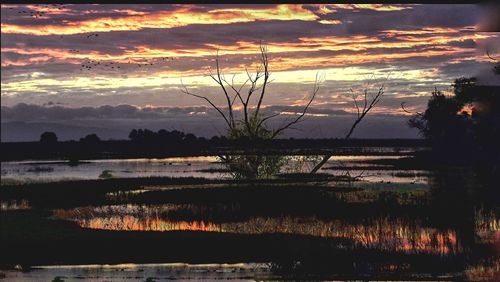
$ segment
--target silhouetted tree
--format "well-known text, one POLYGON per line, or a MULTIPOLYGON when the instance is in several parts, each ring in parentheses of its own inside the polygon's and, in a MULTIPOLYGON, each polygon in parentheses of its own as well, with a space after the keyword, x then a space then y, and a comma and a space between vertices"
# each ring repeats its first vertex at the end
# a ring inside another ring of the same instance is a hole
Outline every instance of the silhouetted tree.
MULTIPOLYGON (((261 111, 262 102, 266 94, 267 86, 270 82, 269 64, 267 48, 261 44, 260 49, 260 64, 253 76, 246 70, 247 79, 240 85, 234 85, 234 75, 229 83, 221 71, 218 52, 215 59, 216 68, 215 73, 210 72, 210 76, 220 87, 226 102, 227 111, 216 105, 207 97, 191 92, 183 85, 183 93, 204 100, 221 115, 227 126, 227 139, 237 141, 241 144, 248 144, 247 151, 254 145, 263 140, 272 140, 278 137, 285 131, 301 121, 318 93, 322 81, 317 74, 311 94, 301 112, 296 115, 292 120, 277 128, 272 128, 266 123, 271 119, 281 115, 280 113, 264 116, 261 111), (243 118, 237 119, 234 110, 238 104, 242 108, 243 118), (251 106, 252 96, 257 101, 255 106, 251 106), (248 85, 245 95, 242 91, 248 85)), ((240 171, 248 169, 256 173, 263 171, 267 176, 272 175, 271 168, 278 172, 280 161, 273 156, 266 156, 255 158, 251 157, 243 158, 231 156, 221 156, 222 160, 229 164, 233 168, 241 164, 240 171)), ((357 95, 353 95, 354 104, 357 110, 357 117, 344 139, 349 139, 355 128, 368 113, 380 100, 384 92, 383 83, 374 96, 369 97, 367 88, 363 94, 365 100, 358 102, 357 95)), ((332 155, 328 154, 314 167, 311 173, 317 172, 328 160, 332 155)), ((251 178, 251 174, 245 174, 245 178, 251 178)), ((252 177, 260 177, 258 174, 252 177)))
MULTIPOLYGON (((271 119, 280 115, 280 113, 265 116, 261 111, 262 104, 266 94, 267 87, 270 82, 269 62, 267 48, 261 44, 260 47, 260 63, 253 75, 245 68, 247 79, 240 85, 234 84, 234 76, 229 82, 221 70, 218 52, 215 59, 216 68, 215 73, 210 70, 210 76, 220 88, 226 103, 227 111, 218 106, 210 99, 202 95, 191 92, 183 85, 183 93, 206 101, 212 108, 218 112, 225 122, 227 127, 226 137, 230 140, 245 144, 251 144, 245 148, 251 155, 254 150, 251 142, 262 140, 271 140, 280 136, 283 132, 299 122, 305 115, 320 88, 320 80, 317 74, 312 93, 302 111, 299 113, 290 121, 277 128, 272 128, 266 123, 271 119), (236 118, 235 108, 239 106, 242 110, 242 117, 236 118), (255 100, 255 105, 250 104, 255 100)), ((248 155, 241 156, 220 156, 221 160, 225 162, 234 173, 236 178, 244 178, 249 179, 269 177, 279 172, 283 157, 269 156, 261 156, 255 157, 248 155)))
POLYGON ((197 137, 194 135, 190 133, 188 135, 187 133, 184 137, 184 141, 187 142, 195 142, 197 141, 197 137))
POLYGON ((45 132, 41 134, 40 139, 40 143, 48 145, 51 145, 57 143, 58 141, 57 135, 53 132, 45 132))
POLYGON ((489 51, 489 49, 486 53, 489 58, 494 62, 493 71, 496 75, 500 75, 500 61, 492 56, 489 51))
POLYGON ((186 134, 178 130, 168 131, 164 129, 160 129, 157 133, 148 129, 133 129, 129 134, 129 139, 134 142, 144 142, 149 144, 160 145, 170 145, 180 146, 187 145, 192 146, 199 140, 207 140, 205 139, 198 139, 195 135, 190 133, 186 134))
POLYGON ((148 129, 144 129, 143 134, 144 141, 148 142, 152 142, 157 141, 157 134, 152 131, 148 129))
POLYGON ((100 142, 102 140, 95 134, 89 134, 82 138, 80 138, 80 142, 86 143, 93 144, 100 142))
POLYGON ((130 140, 135 141, 137 141, 138 137, 138 131, 135 129, 133 129, 129 134, 128 136, 130 140))
POLYGON ((442 144, 448 147, 452 144, 442 143, 447 140, 457 142, 461 140, 465 135, 466 124, 469 120, 467 114, 460 114, 464 104, 456 97, 444 95, 441 91, 435 90, 428 102, 427 108, 425 112, 417 115, 410 119, 408 123, 412 127, 419 129, 421 134, 426 138, 432 141, 436 145, 442 144))
POLYGON ((158 134, 158 138, 162 140, 168 140, 169 138, 169 133, 168 131, 164 129, 160 129, 157 134, 158 134))
POLYGON ((245 138, 252 140, 267 139, 273 139, 277 137, 285 130, 298 123, 305 115, 319 90, 320 80, 317 74, 312 93, 302 111, 294 119, 278 128, 271 128, 266 124, 269 120, 280 115, 281 113, 264 116, 261 111, 262 103, 265 97, 267 87, 270 82, 269 62, 267 49, 264 45, 260 45, 260 63, 254 75, 250 74, 246 68, 247 79, 240 85, 235 85, 234 80, 234 76, 229 82, 221 70, 218 52, 215 59, 216 69, 214 73, 210 70, 210 76, 220 87, 226 102, 227 112, 222 108, 216 105, 208 98, 202 95, 196 94, 190 91, 183 85, 182 93, 205 100, 209 104, 218 112, 225 122, 227 126, 227 138, 234 140, 245 138), (243 116, 239 119, 236 116, 235 109, 239 104, 242 109, 243 116), (256 98, 256 105, 251 105, 252 97, 256 98))
POLYGON ((455 80, 453 84, 453 94, 448 96, 437 90, 433 92, 424 113, 416 113, 408 122, 409 126, 417 128, 424 137, 431 141, 434 148, 439 148, 437 152, 446 153, 450 157, 456 157, 462 159, 469 157, 490 158, 499 158, 498 144, 500 143, 500 86, 484 85, 479 85, 476 78, 466 78, 462 77, 455 80))
POLYGON ((170 140, 174 141, 175 142, 179 142, 183 140, 185 136, 185 134, 184 133, 177 130, 174 130, 170 132, 169 136, 170 140))

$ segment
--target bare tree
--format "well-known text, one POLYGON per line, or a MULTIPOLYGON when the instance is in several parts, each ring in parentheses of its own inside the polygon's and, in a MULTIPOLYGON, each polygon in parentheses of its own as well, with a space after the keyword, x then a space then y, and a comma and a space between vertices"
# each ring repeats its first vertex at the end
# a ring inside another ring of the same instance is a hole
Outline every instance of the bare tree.
POLYGON ((229 137, 236 139, 239 137, 247 137, 251 139, 273 139, 280 135, 283 131, 298 123, 305 115, 320 88, 321 82, 317 74, 313 88, 313 92, 303 110, 296 118, 275 129, 271 129, 266 126, 267 121, 280 115, 280 112, 266 116, 261 114, 262 104, 266 94, 267 87, 271 81, 270 79, 268 52, 267 47, 261 44, 260 47, 260 63, 253 75, 245 67, 246 79, 242 84, 236 85, 234 82, 235 75, 229 82, 226 78, 221 69, 218 51, 215 58, 215 71, 210 70, 209 75, 221 89, 225 99, 227 110, 218 106, 208 98, 202 95, 194 93, 188 90, 186 86, 182 83, 182 93, 205 100, 213 108, 221 115, 227 125, 229 137), (243 117, 237 120, 234 108, 239 104, 241 105, 243 117), (256 106, 251 105, 251 97, 256 97, 256 106))
POLYGON ((499 59, 493 57, 490 53, 490 50, 487 50, 486 53, 489 59, 495 63, 495 66, 493 67, 493 71, 496 75, 500 75, 500 60, 497 60, 499 59))
MULTIPOLYGON (((274 129, 270 129, 266 124, 267 121, 280 115, 280 112, 266 116, 261 114, 262 104, 266 94, 267 87, 270 82, 268 51, 266 47, 260 44, 260 63, 253 75, 245 68, 247 79, 241 84, 237 86, 234 82, 235 75, 230 81, 227 80, 220 67, 220 60, 218 51, 216 55, 215 60, 216 71, 211 70, 209 75, 221 89, 227 105, 227 110, 218 106, 208 98, 202 95, 194 93, 188 90, 186 86, 182 85, 182 93, 205 100, 209 104, 221 115, 227 125, 229 138, 236 139, 240 137, 246 137, 252 139, 273 139, 277 137, 284 131, 291 128, 303 119, 316 96, 319 90, 322 80, 317 73, 314 83, 312 93, 302 111, 297 116, 274 129), (237 120, 234 109, 237 103, 241 104, 243 117, 237 120), (256 95, 257 101, 256 106, 252 107, 250 99, 256 95)), ((354 103, 357 111, 357 117, 344 139, 349 139, 357 126, 374 106, 379 102, 384 92, 384 85, 383 83, 374 97, 368 97, 368 89, 363 92, 363 101, 358 101, 352 90, 354 103)), ((311 173, 317 172, 328 160, 333 154, 329 154, 324 156, 322 160, 313 169, 311 173)))
POLYGON ((494 62, 499 62, 499 60, 495 58, 490 54, 490 50, 488 50, 490 49, 486 50, 486 54, 488 58, 494 62))
MULTIPOLYGON (((385 87, 385 83, 383 83, 378 89, 377 93, 373 96, 369 97, 368 93, 368 89, 363 90, 363 101, 358 101, 357 99, 358 95, 355 95, 353 90, 350 89, 354 103, 357 113, 356 119, 351 126, 348 132, 343 139, 345 140, 349 139, 357 126, 375 105, 379 102, 383 95, 385 87), (362 102, 362 107, 360 106, 362 102)), ((313 174, 317 172, 333 155, 331 152, 330 154, 324 155, 321 161, 312 169, 310 173, 313 174)))

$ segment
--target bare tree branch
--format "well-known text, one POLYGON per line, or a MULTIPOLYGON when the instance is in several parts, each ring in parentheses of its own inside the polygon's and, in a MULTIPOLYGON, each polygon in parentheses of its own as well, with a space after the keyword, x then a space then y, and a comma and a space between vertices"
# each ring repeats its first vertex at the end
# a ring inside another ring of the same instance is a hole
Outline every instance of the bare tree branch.
POLYGON ((214 76, 211 72, 210 76, 222 89, 226 99, 228 107, 229 113, 229 120, 231 124, 231 128, 235 128, 235 124, 232 106, 231 99, 222 81, 226 79, 221 75, 219 60, 218 50, 217 50, 215 62, 216 62, 216 76, 214 76))
POLYGON ((350 90, 353 94, 352 93, 352 98, 354 102, 356 110, 357 110, 357 116, 359 119, 360 113, 360 109, 357 103, 357 99, 355 93, 354 95, 353 91, 351 88, 350 90))
POLYGON ((500 61, 499 60, 495 58, 492 56, 491 57, 490 50, 486 50, 486 54, 488 57, 489 58, 493 61, 496 62, 500 61))
POLYGON ((237 99, 238 97, 240 101, 243 105, 245 104, 241 95, 241 89, 245 86, 248 81, 248 79, 241 85, 239 89, 236 89, 234 85, 234 75, 230 84, 226 79, 223 79, 223 80, 226 84, 228 86, 235 92, 235 97, 234 99, 233 97, 233 101, 232 105, 233 104, 236 97, 237 99))
POLYGON ((230 122, 226 116, 219 107, 218 107, 212 102, 207 98, 203 96, 189 92, 187 88, 182 82, 182 80, 181 79, 181 84, 183 88, 183 89, 180 90, 185 94, 202 99, 203 99, 209 103, 213 108, 219 112, 219 113, 223 118, 229 127, 229 128, 233 128, 232 123, 230 123, 230 122))
POLYGON ((261 41, 260 45, 261 57, 261 63, 263 67, 264 71, 264 81, 262 85, 262 88, 258 103, 255 111, 255 115, 256 117, 259 113, 262 102, 265 94, 266 86, 268 83, 269 76, 268 67, 268 62, 267 47, 263 46, 261 41))
POLYGON ((293 125, 299 122, 305 115, 308 109, 315 97, 320 88, 320 83, 319 78, 317 72, 315 82, 313 88, 313 92, 308 102, 304 108, 301 114, 294 120, 281 127, 274 131, 272 137, 273 139, 280 134, 280 133, 288 128, 293 125))
POLYGON ((272 118, 276 117, 280 115, 280 113, 278 113, 262 118, 262 120, 258 123, 257 128, 260 128, 264 122, 272 118))
POLYGON ((401 105, 402 110, 406 113, 412 114, 414 115, 423 116, 423 113, 419 112, 412 112, 408 111, 405 107, 406 102, 402 102, 401 105))
POLYGON ((212 80, 216 82, 221 88, 227 103, 228 113, 223 111, 223 109, 217 106, 209 98, 190 92, 183 84, 183 93, 205 100, 223 117, 230 130, 243 130, 246 132, 235 134, 243 134, 251 138, 258 138, 260 133, 265 132, 270 132, 269 136, 264 137, 273 139, 285 130, 298 123, 305 115, 316 95, 319 89, 319 78, 317 73, 312 95, 300 114, 291 121, 285 121, 284 125, 275 130, 270 130, 266 128, 266 122, 272 118, 279 116, 279 113, 263 117, 260 113, 265 95, 267 90, 267 85, 273 80, 270 80, 268 51, 266 46, 260 43, 260 52, 259 65, 257 66, 254 74, 252 74, 245 68, 246 79, 242 84, 237 86, 234 81, 235 75, 229 80, 223 75, 220 65, 220 58, 217 50, 215 61, 215 70, 209 69, 209 75, 212 80), (243 118, 236 121, 234 107, 240 102, 243 109, 243 118), (251 103, 254 93, 259 93, 257 97, 256 106, 251 108, 251 103), (242 124, 245 128, 238 128, 242 124))
POLYGON ((349 131, 345 137, 343 138, 345 139, 349 139, 353 132, 356 127, 370 110, 380 101, 380 99, 384 92, 384 84, 382 84, 377 93, 368 104, 367 97, 367 89, 364 90, 364 105, 363 109, 360 114, 352 125, 349 131))
MULTIPOLYGON (((353 97, 354 102, 357 112, 357 117, 355 121, 354 121, 344 139, 345 140, 349 139, 357 126, 370 111, 380 100, 384 93, 385 83, 381 83, 383 84, 378 88, 378 91, 375 96, 372 97, 370 101, 368 101, 368 91, 369 90, 365 89, 363 95, 364 96, 363 109, 360 110, 360 108, 357 102, 355 94, 353 97)), ((311 170, 310 174, 316 173, 334 154, 329 154, 324 156, 322 160, 311 170)), ((386 80, 390 77, 388 76, 386 80)))

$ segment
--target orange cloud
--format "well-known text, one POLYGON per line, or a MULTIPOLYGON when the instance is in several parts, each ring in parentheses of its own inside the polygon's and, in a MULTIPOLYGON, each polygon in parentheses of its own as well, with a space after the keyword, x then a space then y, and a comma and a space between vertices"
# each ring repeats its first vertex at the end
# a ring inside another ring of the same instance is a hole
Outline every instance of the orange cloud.
POLYGON ((176 10, 172 11, 162 11, 146 15, 132 15, 115 18, 101 18, 90 20, 74 22, 69 22, 64 25, 22 26, 10 24, 1 24, 2 33, 11 33, 37 35, 63 35, 93 32, 126 31, 140 30, 146 28, 168 28, 179 27, 194 24, 225 24, 251 22, 262 20, 293 20, 314 21, 319 17, 309 10, 303 9, 301 5, 278 5, 274 7, 258 9, 253 8, 225 9, 214 9, 207 12, 199 12, 194 10, 189 6, 183 6, 176 10))
POLYGON ((381 33, 391 37, 394 36, 398 36, 403 34, 406 35, 417 35, 432 34, 451 33, 455 33, 460 32, 466 30, 471 30, 470 28, 474 31, 474 27, 470 27, 466 27, 461 29, 455 28, 430 27, 424 27, 424 28, 416 30, 384 30, 379 32, 381 33))
POLYGON ((330 5, 320 5, 318 10, 315 12, 318 14, 324 15, 332 13, 334 13, 337 11, 334 9, 330 9, 332 8, 328 6, 330 5))
POLYGON ((340 9, 355 10, 363 9, 367 10, 384 11, 396 11, 408 9, 412 9, 411 5, 395 5, 373 4, 313 4, 312 6, 319 8, 315 12, 318 14, 325 15, 335 13, 340 9))
POLYGON ((412 7, 411 6, 403 5, 395 5, 373 4, 333 4, 329 6, 331 6, 335 8, 348 9, 352 10, 353 9, 364 9, 380 11, 396 11, 408 9, 412 9, 412 7))
MULTIPOLYGON (((358 58, 371 61, 412 57, 451 54, 463 52, 460 48, 451 48, 447 45, 450 41, 465 40, 469 39, 476 40, 492 37, 493 35, 472 33, 462 34, 456 29, 435 29, 427 28, 422 30, 423 33, 437 32, 437 35, 427 36, 424 41, 416 35, 420 31, 401 31, 391 30, 386 32, 395 36, 400 32, 406 35, 396 37, 399 41, 383 41, 376 37, 360 36, 344 37, 310 37, 298 38, 299 42, 292 42, 268 43, 269 53, 280 53, 272 59, 284 69, 292 69, 301 66, 308 66, 313 63, 319 66, 324 64, 324 57, 298 58, 291 58, 290 53, 298 52, 337 51, 347 50, 364 52, 357 55, 336 55, 328 58, 329 62, 344 63, 359 63, 358 58), (388 51, 380 54, 371 55, 368 50, 377 48, 382 49, 412 48, 430 46, 436 47, 446 46, 446 51, 416 51, 408 53, 396 53, 388 51), (456 33, 443 34, 452 32, 456 33)), ((19 54, 49 57, 59 60, 77 60, 88 59, 105 61, 107 60, 122 63, 132 62, 138 63, 142 60, 166 57, 212 57, 216 50, 220 50, 221 55, 235 55, 256 54, 259 49, 259 44, 255 42, 239 41, 232 45, 205 44, 205 48, 196 48, 190 49, 184 48, 170 49, 154 48, 144 45, 124 50, 122 54, 115 55, 103 53, 96 51, 88 51, 72 52, 68 49, 28 48, 2 48, 2 52, 11 52, 19 54)), ((20 62, 11 62, 3 61, 1 65, 27 65, 20 62)), ((42 60, 31 60, 31 62, 42 62, 42 60)))
POLYGON ((337 25, 335 24, 339 24, 343 23, 339 20, 320 20, 322 21, 318 21, 322 24, 332 24, 337 25))

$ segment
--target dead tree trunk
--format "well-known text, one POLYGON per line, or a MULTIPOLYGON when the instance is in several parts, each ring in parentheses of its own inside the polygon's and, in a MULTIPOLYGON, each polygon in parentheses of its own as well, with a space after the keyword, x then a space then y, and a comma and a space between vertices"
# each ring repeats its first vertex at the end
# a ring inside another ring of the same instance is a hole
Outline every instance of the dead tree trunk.
MULTIPOLYGON (((384 83, 378 90, 377 95, 373 96, 370 102, 368 102, 369 97, 368 96, 368 91, 366 88, 364 91, 363 107, 361 109, 358 103, 356 95, 353 94, 352 96, 357 112, 357 117, 350 129, 346 135, 343 139, 348 140, 351 136, 357 126, 374 106, 379 102, 384 92, 384 83)), ((312 169, 310 173, 313 174, 323 167, 326 163, 334 154, 328 154, 323 156, 322 160, 312 169)), ((353 92, 351 88, 351 93, 353 92)))

